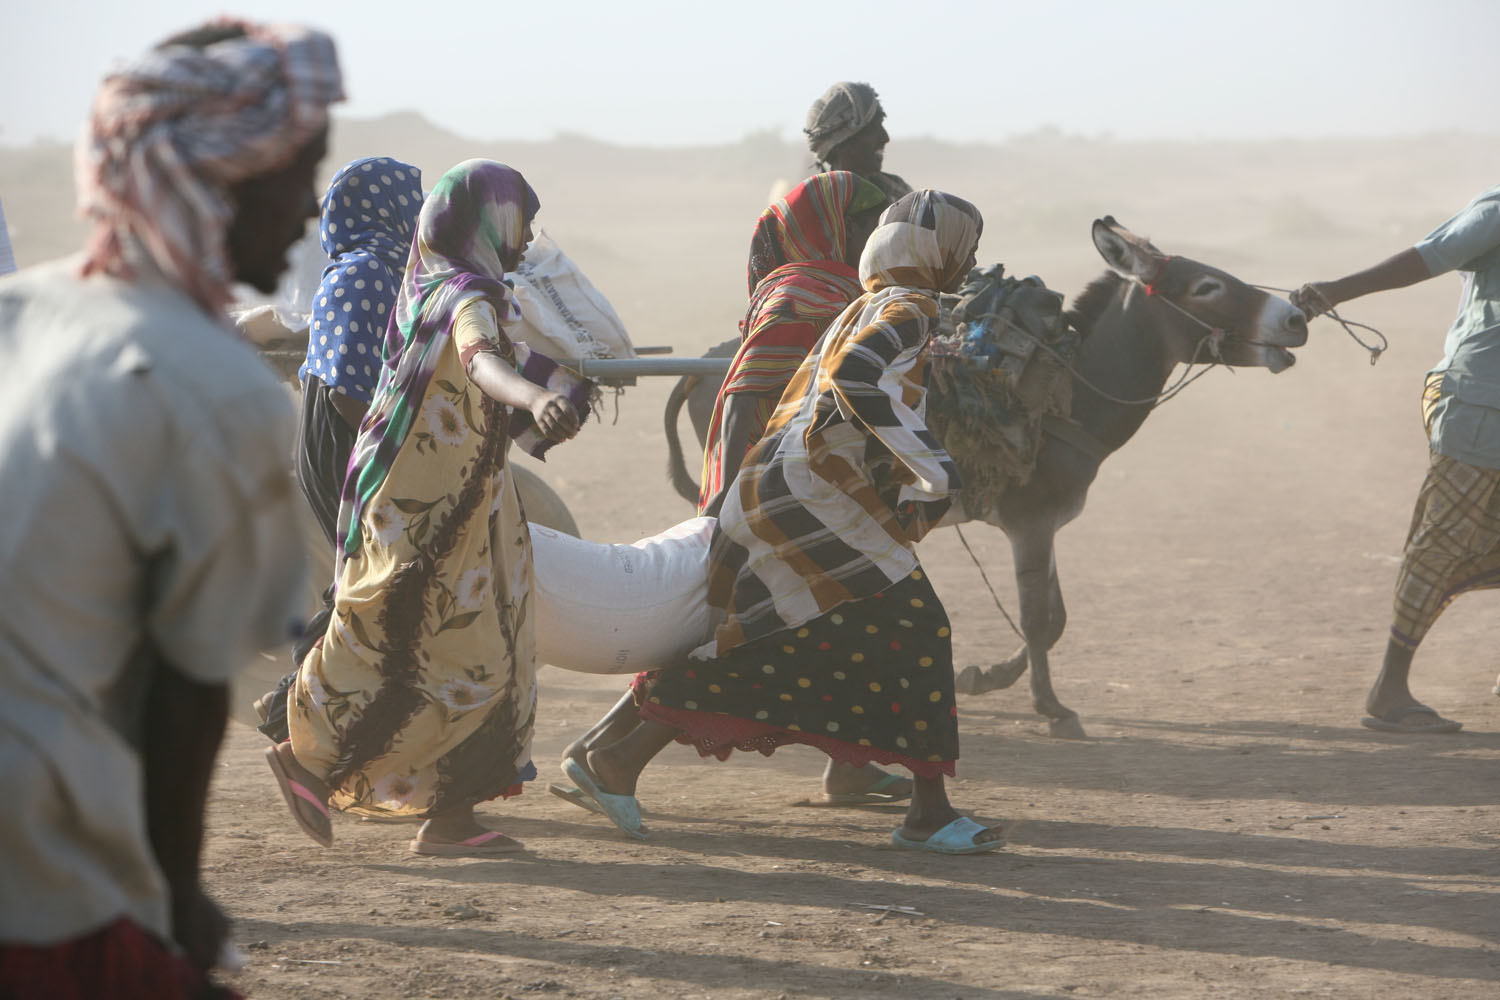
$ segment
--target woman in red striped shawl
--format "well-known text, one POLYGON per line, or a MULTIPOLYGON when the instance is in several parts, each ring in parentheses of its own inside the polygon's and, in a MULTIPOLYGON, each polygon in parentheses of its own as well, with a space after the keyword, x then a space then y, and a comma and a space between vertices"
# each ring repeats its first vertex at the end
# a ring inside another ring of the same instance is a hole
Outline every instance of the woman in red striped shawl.
POLYGON ((809 177, 761 214, 753 234, 747 271, 751 301, 740 327, 742 342, 717 398, 706 438, 698 513, 717 517, 724 487, 733 480, 746 452, 759 440, 787 384, 824 330, 862 291, 856 269, 862 249, 888 199, 874 185, 847 171, 834 171, 809 177))

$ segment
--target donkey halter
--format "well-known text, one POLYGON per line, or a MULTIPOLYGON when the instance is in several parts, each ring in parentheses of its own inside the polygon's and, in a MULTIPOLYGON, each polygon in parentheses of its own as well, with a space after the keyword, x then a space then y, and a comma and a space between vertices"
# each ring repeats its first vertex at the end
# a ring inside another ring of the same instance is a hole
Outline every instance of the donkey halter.
POLYGON ((1249 338, 1238 336, 1227 328, 1215 326, 1188 311, 1163 293, 1158 283, 1167 266, 1176 257, 1168 255, 1162 258, 1150 279, 1131 278, 1141 286, 1148 297, 1156 298, 1202 328, 1206 331, 1197 344, 1188 365, 1197 363, 1199 354, 1207 347, 1209 356, 1218 364, 1225 364, 1222 352, 1225 340, 1232 339, 1248 344, 1265 344, 1249 338))

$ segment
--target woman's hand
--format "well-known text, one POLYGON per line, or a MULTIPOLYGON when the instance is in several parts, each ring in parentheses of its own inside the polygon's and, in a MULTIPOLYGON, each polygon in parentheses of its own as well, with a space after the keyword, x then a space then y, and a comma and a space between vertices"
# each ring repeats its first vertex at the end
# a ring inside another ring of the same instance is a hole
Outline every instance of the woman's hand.
POLYGON ((564 396, 555 392, 542 392, 533 403, 530 410, 539 430, 551 441, 561 441, 570 439, 576 435, 579 429, 579 417, 572 403, 564 396))

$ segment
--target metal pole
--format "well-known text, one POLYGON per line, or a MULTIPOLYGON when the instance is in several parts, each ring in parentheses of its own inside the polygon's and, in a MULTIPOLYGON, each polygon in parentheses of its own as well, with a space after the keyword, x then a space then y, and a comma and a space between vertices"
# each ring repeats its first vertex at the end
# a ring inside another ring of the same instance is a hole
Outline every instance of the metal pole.
POLYGON ((733 358, 638 357, 625 359, 558 359, 558 363, 586 377, 592 377, 683 376, 688 375, 711 376, 722 376, 728 373, 733 358))

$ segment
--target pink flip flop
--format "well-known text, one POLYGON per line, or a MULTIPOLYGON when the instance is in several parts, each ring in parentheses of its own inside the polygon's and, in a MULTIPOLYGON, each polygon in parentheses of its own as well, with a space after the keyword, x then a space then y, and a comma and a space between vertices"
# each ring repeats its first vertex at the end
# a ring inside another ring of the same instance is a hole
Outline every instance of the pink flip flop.
POLYGON ((334 843, 330 811, 326 803, 301 782, 293 778, 286 764, 278 752, 278 745, 267 748, 265 756, 275 777, 284 800, 299 828, 322 847, 330 847, 334 843), (303 803, 311 805, 322 819, 322 824, 314 822, 301 807, 303 803))
POLYGON ((486 857, 518 853, 525 850, 524 845, 505 836, 497 831, 486 832, 459 842, 439 842, 414 839, 409 842, 409 849, 418 855, 445 857, 486 857), (497 844, 497 840, 504 841, 497 844))

